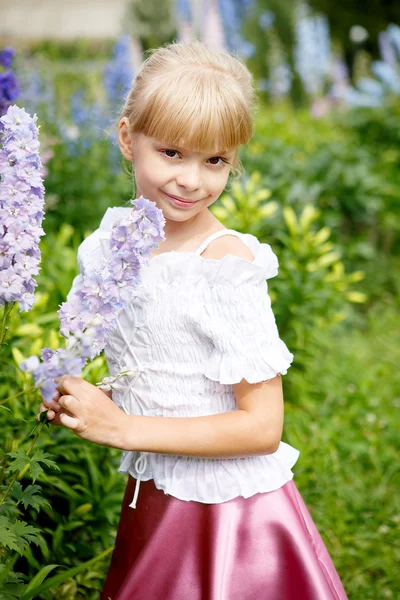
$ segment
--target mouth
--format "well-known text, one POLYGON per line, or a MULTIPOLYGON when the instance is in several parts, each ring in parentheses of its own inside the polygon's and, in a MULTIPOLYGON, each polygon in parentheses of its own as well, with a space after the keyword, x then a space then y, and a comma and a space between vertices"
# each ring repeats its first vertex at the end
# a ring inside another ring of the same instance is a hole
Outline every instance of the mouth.
POLYGON ((176 196, 168 194, 169 193, 164 192, 168 197, 179 202, 181 202, 190 205, 194 204, 198 201, 192 200, 190 200, 176 196))

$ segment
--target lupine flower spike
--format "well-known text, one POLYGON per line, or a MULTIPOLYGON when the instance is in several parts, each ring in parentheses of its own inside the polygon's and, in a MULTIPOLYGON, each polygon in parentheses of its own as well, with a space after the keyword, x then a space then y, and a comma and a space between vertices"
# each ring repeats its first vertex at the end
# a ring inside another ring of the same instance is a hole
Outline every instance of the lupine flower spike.
POLYGON ((37 116, 31 117, 22 107, 10 106, 0 120, 0 305, 18 302, 21 311, 29 311, 34 303, 34 290, 37 284, 34 278, 39 272, 40 255, 39 242, 44 233, 41 226, 44 214, 44 188, 41 175, 42 166, 39 154, 38 126, 36 126, 37 116))

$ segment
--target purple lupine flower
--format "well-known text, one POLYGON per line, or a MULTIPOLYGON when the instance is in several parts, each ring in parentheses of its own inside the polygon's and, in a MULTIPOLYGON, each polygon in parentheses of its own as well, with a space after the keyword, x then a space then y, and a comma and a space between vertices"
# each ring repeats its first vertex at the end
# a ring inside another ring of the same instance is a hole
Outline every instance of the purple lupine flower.
POLYGON ((120 104, 123 99, 130 88, 134 77, 134 68, 132 60, 131 39, 129 35, 122 35, 113 48, 113 59, 105 65, 103 76, 103 82, 110 105, 120 104))
POLYGON ((108 332, 114 327, 116 312, 128 306, 134 289, 140 282, 140 270, 142 263, 148 264, 151 247, 158 247, 158 242, 165 239, 164 231, 165 221, 164 215, 154 202, 141 197, 130 202, 135 207, 129 217, 122 219, 113 226, 108 244, 102 248, 104 254, 102 264, 89 275, 83 275, 81 283, 72 296, 62 304, 58 313, 61 325, 60 332, 67 340, 67 347, 56 351, 46 348, 42 350, 42 362, 31 357, 21 363, 21 368, 32 373, 36 385, 45 399, 50 400, 55 396, 56 386, 53 379, 64 374, 79 375, 87 360, 95 357, 104 349, 108 332))
POLYGON ((11 66, 13 59, 15 56, 15 50, 11 47, 5 47, 0 53, 0 65, 7 69, 11 66))
POLYGON ((10 67, 15 54, 14 48, 8 47, 0 51, 0 117, 6 113, 10 105, 17 99, 20 94, 20 90, 18 81, 14 73, 10 67), (2 67, 6 70, 1 70, 2 67))
POLYGON ((307 92, 313 96, 321 94, 330 71, 332 59, 329 25, 326 17, 319 15, 312 15, 307 4, 299 4, 296 10, 296 42, 294 50, 295 56, 295 68, 300 77, 307 92))
POLYGON ((6 70, 0 74, 0 89, 3 97, 5 101, 12 102, 18 97, 20 92, 18 82, 16 76, 12 70, 6 70))
POLYGON ((44 232, 41 226, 44 214, 44 189, 41 176, 41 163, 39 152, 38 129, 36 125, 37 116, 31 117, 22 107, 10 106, 5 115, 0 118, 0 212, 1 218, 0 239, 0 304, 18 302, 21 311, 27 311, 32 308, 34 301, 34 290, 37 284, 33 277, 38 274, 40 260, 39 241, 44 232))

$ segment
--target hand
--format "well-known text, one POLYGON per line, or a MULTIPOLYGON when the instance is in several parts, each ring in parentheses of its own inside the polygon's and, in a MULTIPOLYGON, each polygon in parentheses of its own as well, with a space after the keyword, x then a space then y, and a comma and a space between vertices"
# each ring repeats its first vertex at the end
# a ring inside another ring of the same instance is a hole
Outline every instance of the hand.
POLYGON ((127 430, 131 425, 131 417, 125 413, 101 390, 81 378, 67 375, 56 379, 59 396, 49 402, 41 402, 41 411, 50 408, 47 416, 53 424, 66 426, 80 437, 101 445, 124 449, 123 441, 127 430))

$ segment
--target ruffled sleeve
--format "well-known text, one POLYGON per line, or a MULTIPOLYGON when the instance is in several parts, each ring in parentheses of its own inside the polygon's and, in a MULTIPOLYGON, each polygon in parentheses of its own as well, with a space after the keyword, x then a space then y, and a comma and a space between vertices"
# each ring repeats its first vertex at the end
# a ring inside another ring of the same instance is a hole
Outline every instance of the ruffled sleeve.
POLYGON ((272 379, 278 374, 286 374, 294 357, 280 338, 272 308, 266 280, 276 275, 278 271, 278 261, 270 246, 259 242, 252 236, 252 250, 255 256, 255 261, 251 262, 231 255, 222 260, 220 268, 209 281, 204 310, 202 328, 208 339, 212 349, 204 367, 204 374, 207 378, 225 384, 236 384, 244 378, 251 384, 272 379))

